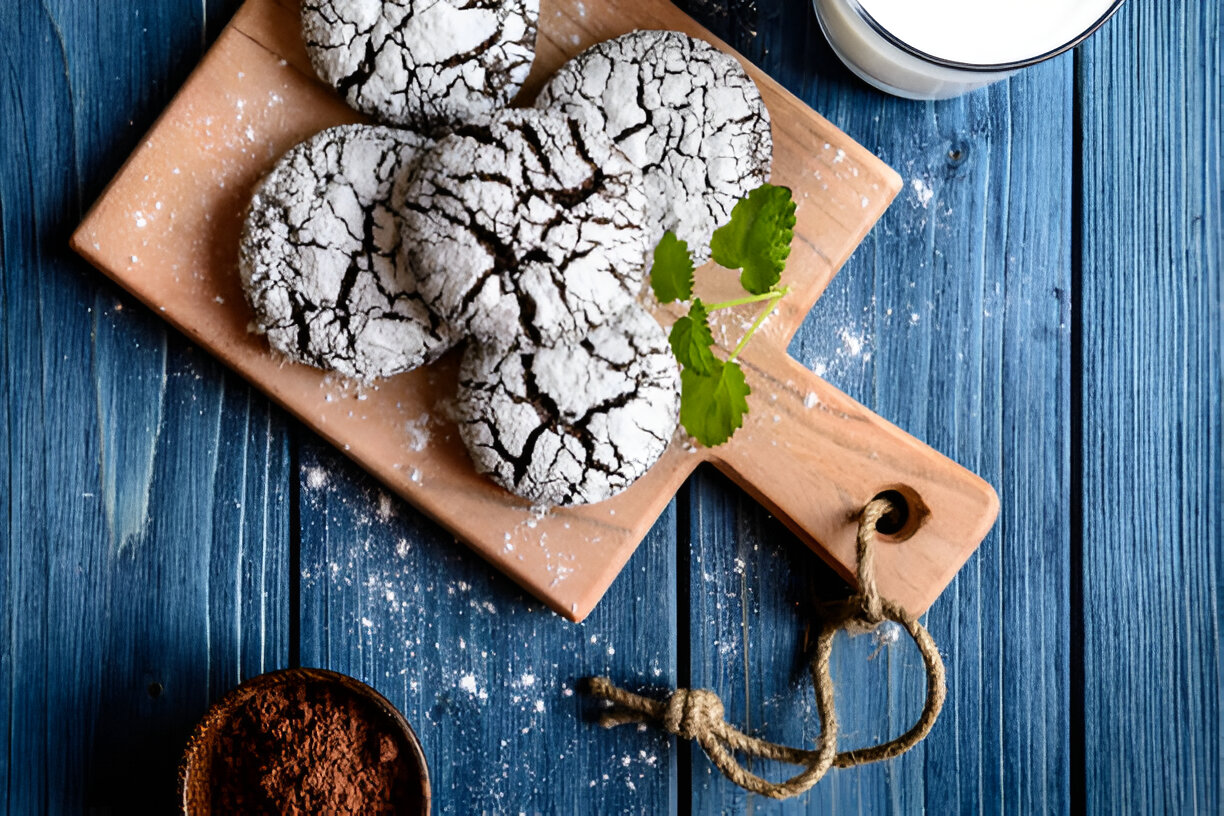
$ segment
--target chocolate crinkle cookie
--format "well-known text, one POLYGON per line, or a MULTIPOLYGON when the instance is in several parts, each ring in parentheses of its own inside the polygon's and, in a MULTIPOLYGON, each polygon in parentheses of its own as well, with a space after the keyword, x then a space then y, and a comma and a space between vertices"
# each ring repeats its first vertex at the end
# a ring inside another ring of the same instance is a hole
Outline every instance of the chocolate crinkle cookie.
POLYGON ((678 424, 679 372, 663 329, 643 307, 632 305, 613 321, 580 340, 539 348, 499 350, 489 346, 470 346, 461 366, 459 400, 460 432, 479 471, 534 505, 563 506, 600 502, 622 491, 644 474, 665 451, 678 424))
POLYGON ((465 122, 503 107, 515 96, 528 75, 534 58, 540 0, 304 0, 302 7, 303 37, 313 66, 320 77, 339 91, 352 107, 386 122, 415 127, 427 132, 465 122))
POLYGON ((622 310, 641 292, 645 271, 643 260, 646 249, 645 202, 641 174, 601 131, 560 114, 535 110, 508 110, 482 124, 464 126, 442 140, 422 158, 406 187, 402 219, 405 256, 419 276, 420 290, 429 306, 455 329, 487 344, 503 346, 512 342, 545 345, 578 339, 622 310))
POLYGON ((430 142, 413 132, 351 124, 326 130, 291 149, 265 178, 254 195, 244 224, 240 246, 240 274, 259 329, 266 334, 271 346, 295 360, 363 381, 397 374, 433 360, 452 345, 452 335, 418 297, 414 275, 403 264, 394 192, 400 179, 430 142))
POLYGON ((769 115, 757 87, 736 59, 705 42, 673 31, 639 31, 597 44, 565 64, 539 94, 536 107, 590 116, 644 174, 652 231, 650 251, 668 229, 687 242, 698 261, 709 257, 708 243, 714 230, 728 221, 735 202, 768 180, 773 153, 769 115))

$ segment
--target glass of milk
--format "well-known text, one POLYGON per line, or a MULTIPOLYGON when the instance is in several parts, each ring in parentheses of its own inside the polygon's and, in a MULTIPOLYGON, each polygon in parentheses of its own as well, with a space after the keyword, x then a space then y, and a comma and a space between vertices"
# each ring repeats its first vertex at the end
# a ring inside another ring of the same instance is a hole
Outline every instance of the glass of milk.
POLYGON ((1123 0, 812 0, 821 28, 839 58, 864 81, 886 92, 911 99, 938 99, 956 96, 1007 77, 1019 69, 1058 55, 1078 44, 1100 26, 1121 6, 1123 0))

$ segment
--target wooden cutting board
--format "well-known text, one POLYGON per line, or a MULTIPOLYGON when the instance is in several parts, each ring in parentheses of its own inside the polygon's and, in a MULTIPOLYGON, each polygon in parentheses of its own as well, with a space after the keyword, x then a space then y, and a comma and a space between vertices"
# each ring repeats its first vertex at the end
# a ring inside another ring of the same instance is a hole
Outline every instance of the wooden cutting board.
MULTIPOLYGON (((215 354, 403 497, 427 513, 563 616, 579 621, 591 611, 684 480, 700 462, 712 462, 767 506, 843 575, 852 576, 856 511, 882 490, 897 490, 910 504, 909 521, 876 556, 880 590, 916 614, 926 609, 985 536, 998 512, 997 496, 985 482, 837 391, 785 354, 788 342, 826 285, 900 190, 901 177, 750 64, 772 116, 775 147, 773 182, 791 187, 799 204, 796 239, 784 280, 793 290, 741 358, 753 391, 746 426, 726 445, 712 451, 677 442, 639 483, 615 499, 589 507, 539 514, 475 473, 444 407, 454 391, 456 358, 363 389, 272 355, 261 336, 253 334, 237 274, 237 243, 243 210, 257 181, 289 147, 325 127, 361 119, 314 77, 298 34, 297 0, 248 0, 73 236, 72 247, 191 338, 215 354)), ((597 42, 637 28, 678 29, 731 50, 666 0, 543 0, 537 62, 521 98, 530 102, 539 86, 564 60, 597 42)), ((698 272, 699 294, 709 303, 736 289, 736 276, 712 268, 698 272)), ((729 311, 715 334, 733 344, 752 313, 729 311)))

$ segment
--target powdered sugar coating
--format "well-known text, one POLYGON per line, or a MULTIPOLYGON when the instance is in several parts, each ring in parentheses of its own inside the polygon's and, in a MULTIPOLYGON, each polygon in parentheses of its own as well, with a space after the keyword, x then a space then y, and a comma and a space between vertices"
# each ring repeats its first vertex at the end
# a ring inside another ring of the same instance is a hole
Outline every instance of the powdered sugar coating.
POLYGON ((501 108, 515 96, 528 75, 534 58, 540 0, 304 0, 302 7, 303 36, 313 65, 320 77, 337 89, 354 108, 390 123, 413 126, 428 131, 468 121, 501 108))
POLYGON ((666 450, 679 421, 679 371, 662 327, 636 303, 616 319, 579 341, 534 349, 498 350, 488 346, 470 346, 461 366, 459 399, 462 436, 477 467, 508 490, 538 505, 565 506, 598 502, 621 492, 644 474, 666 450))
POLYGON ((409 131, 351 124, 326 130, 291 149, 265 178, 254 195, 244 226, 240 246, 240 273, 260 331, 265 332, 271 345, 294 360, 336 371, 361 381, 390 376, 431 361, 452 345, 452 334, 435 318, 416 293, 415 277, 403 264, 394 194, 397 182, 431 141, 409 131))
POLYGON ((714 230, 728 221, 735 202, 769 179, 773 151, 769 115, 757 88, 736 59, 705 42, 674 31, 639 31, 597 44, 565 64, 539 94, 536 106, 591 117, 643 172, 652 227, 650 250, 668 229, 687 242, 699 261, 708 258, 708 243, 714 230))
POLYGON ((645 270, 643 260, 646 247, 645 204, 641 175, 601 132, 559 114, 533 110, 504 111, 487 124, 462 126, 423 156, 404 193, 403 248, 409 263, 417 271, 422 295, 433 310, 458 330, 489 344, 506 345, 520 337, 539 346, 581 337, 627 306, 641 291, 645 270))

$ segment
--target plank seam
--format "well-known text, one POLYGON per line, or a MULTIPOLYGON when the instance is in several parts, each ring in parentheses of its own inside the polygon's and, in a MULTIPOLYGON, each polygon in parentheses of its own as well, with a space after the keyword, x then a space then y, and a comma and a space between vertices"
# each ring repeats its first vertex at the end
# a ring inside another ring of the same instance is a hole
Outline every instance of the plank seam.
POLYGON ((289 465, 288 492, 289 511, 288 552, 288 667, 295 668, 301 667, 301 548, 302 540, 301 517, 301 485, 300 460, 301 436, 298 423, 291 421, 288 430, 289 465))
MULTIPOLYGON (((697 488, 695 474, 699 472, 699 467, 686 481, 686 489, 682 489, 675 495, 676 511, 676 620, 675 624, 677 689, 692 687, 692 617, 691 550, 694 537, 692 523, 693 493, 697 488)), ((692 766, 693 758, 690 740, 672 740, 674 745, 677 773, 674 781, 678 816, 693 816, 692 766)))
POLYGON ((1084 367, 1084 340, 1083 221, 1084 216, 1083 151, 1084 124, 1083 120, 1084 66, 1080 49, 1074 49, 1073 55, 1072 116, 1070 297, 1071 328, 1070 347, 1070 431, 1068 512, 1069 518, 1069 699, 1069 778, 1070 812, 1087 813, 1087 787, 1085 685, 1085 651, 1084 628, 1088 623, 1084 617, 1084 433, 1083 373, 1084 367))

